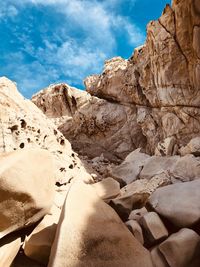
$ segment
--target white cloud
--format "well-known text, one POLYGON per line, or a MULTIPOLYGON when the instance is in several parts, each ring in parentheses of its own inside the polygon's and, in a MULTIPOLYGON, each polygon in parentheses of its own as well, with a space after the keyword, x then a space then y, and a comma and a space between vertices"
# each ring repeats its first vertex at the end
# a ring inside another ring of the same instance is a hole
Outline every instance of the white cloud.
MULTIPOLYGON (((28 5, 34 5, 39 7, 44 7, 53 8, 54 12, 62 15, 62 28, 55 29, 54 37, 44 36, 43 41, 43 45, 39 47, 34 46, 27 33, 16 33, 16 37, 24 44, 21 48, 21 53, 26 53, 36 59, 31 63, 26 63, 23 56, 16 58, 17 68, 14 70, 15 64, 9 67, 14 71, 17 80, 22 80, 21 87, 27 90, 34 88, 38 89, 51 80, 58 80, 62 77, 69 77, 69 81, 75 84, 80 84, 82 79, 89 74, 100 72, 104 60, 115 54, 117 50, 117 43, 116 39, 118 33, 126 37, 130 44, 134 46, 142 44, 144 37, 138 28, 126 17, 118 13, 121 4, 126 1, 128 5, 134 5, 136 0, 92 0, 7 0, 6 4, 2 5, 9 8, 10 12, 15 16, 28 5), (76 32, 77 28, 83 35, 82 39, 70 38, 67 31, 69 23, 76 32)), ((9 15, 4 12, 5 8, 0 7, 0 18, 9 15)), ((18 55, 11 55, 16 57, 18 55)))

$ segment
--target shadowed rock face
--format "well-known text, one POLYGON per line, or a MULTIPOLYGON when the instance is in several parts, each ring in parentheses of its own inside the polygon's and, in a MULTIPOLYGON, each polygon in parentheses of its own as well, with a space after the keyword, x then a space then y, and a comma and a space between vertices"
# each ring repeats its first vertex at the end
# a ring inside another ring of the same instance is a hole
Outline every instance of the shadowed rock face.
POLYGON ((96 147, 96 153, 108 151, 116 156, 123 158, 136 147, 143 147, 148 152, 153 153, 158 143, 168 137, 173 136, 177 139, 179 145, 184 145, 192 138, 198 135, 200 131, 199 117, 200 113, 199 105, 200 100, 200 11, 198 0, 186 0, 182 1, 174 1, 171 8, 168 4, 159 20, 148 23, 147 38, 144 46, 136 48, 132 56, 128 61, 118 57, 106 61, 102 75, 91 75, 85 79, 85 85, 88 92, 95 97, 68 87, 63 91, 63 84, 49 88, 33 97, 33 102, 41 108, 50 117, 56 119, 58 127, 79 151, 86 151, 88 155, 92 154, 91 150, 96 147), (53 108, 45 108, 43 99, 48 103, 54 102, 53 108), (81 141, 77 147, 77 140, 81 141))

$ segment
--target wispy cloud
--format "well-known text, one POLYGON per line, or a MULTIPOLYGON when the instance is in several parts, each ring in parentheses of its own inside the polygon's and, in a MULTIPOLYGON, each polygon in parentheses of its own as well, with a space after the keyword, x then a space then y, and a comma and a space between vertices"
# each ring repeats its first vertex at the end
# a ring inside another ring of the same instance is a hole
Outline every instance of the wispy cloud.
MULTIPOLYGON (((16 58, 14 62, 12 59, 12 65, 6 66, 7 71, 13 69, 15 78, 21 83, 21 87, 25 90, 38 89, 50 81, 57 81, 64 78, 69 82, 76 84, 80 84, 82 79, 89 74, 100 72, 104 60, 117 54, 117 39, 120 35, 122 38, 126 38, 131 46, 136 46, 142 44, 144 40, 144 34, 129 18, 120 13, 120 6, 126 2, 130 5, 134 6, 135 0, 108 0, 102 1, 92 0, 8 0, 0 8, 0 18, 13 17, 17 17, 28 7, 34 7, 44 11, 48 8, 54 11, 55 17, 60 15, 62 22, 58 26, 54 28, 54 34, 49 35, 45 33, 40 32, 41 43, 37 44, 33 42, 30 29, 24 32, 16 31, 15 36, 21 43, 20 49, 15 53, 9 55, 16 58), (27 62, 26 57, 27 55, 32 58, 31 62, 27 62), (16 64, 19 66, 14 70, 16 64), (77 33, 76 37, 74 33, 77 33)), ((51 28, 51 25, 46 26, 51 28)))

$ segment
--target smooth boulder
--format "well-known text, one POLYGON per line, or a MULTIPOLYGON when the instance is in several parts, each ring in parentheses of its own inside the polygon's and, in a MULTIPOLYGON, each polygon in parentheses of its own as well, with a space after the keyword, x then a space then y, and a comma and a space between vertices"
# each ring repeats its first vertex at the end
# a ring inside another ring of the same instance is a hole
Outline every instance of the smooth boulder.
POLYGON ((130 267, 139 267, 143 266, 148 267, 153 267, 150 254, 134 237, 120 219, 112 208, 99 198, 91 186, 78 182, 72 184, 65 201, 59 222, 54 243, 52 248, 48 267, 72 267, 76 266, 83 267, 114 267, 112 266, 119 267, 123 266, 130 267))
POLYGON ((189 227, 199 222, 200 218, 200 180, 194 180, 194 181, 182 183, 178 183, 159 188, 152 194, 148 201, 147 205, 154 210, 160 215, 165 218, 175 226, 179 228, 189 227))
POLYGON ((13 262, 17 254, 20 249, 21 243, 21 238, 18 236, 12 235, 7 236, 0 240, 0 267, 7 267, 11 266, 12 262, 13 262))
POLYGON ((54 194, 54 180, 52 159, 51 155, 48 151, 39 149, 29 149, 6 153, 2 153, 0 156, 0 238, 1 238, 11 232, 28 226, 40 220, 49 210, 53 202, 54 194))
POLYGON ((174 234, 172 234, 169 238, 159 245, 159 249, 168 263, 170 267, 199 267, 200 265, 200 237, 197 233, 190 229, 184 228, 178 232, 174 234))

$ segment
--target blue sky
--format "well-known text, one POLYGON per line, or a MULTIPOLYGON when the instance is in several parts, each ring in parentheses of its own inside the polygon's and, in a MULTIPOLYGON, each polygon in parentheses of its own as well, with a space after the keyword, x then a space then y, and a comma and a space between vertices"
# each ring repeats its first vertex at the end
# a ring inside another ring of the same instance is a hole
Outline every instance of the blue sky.
POLYGON ((50 84, 58 82, 65 82, 71 85, 79 88, 83 88, 83 79, 88 75, 101 72, 104 60, 117 56, 121 56, 128 59, 132 53, 134 48, 144 43, 146 32, 146 24, 151 20, 156 19, 160 16, 165 5, 172 1, 162 0, 52 0, 6 0, 1 2, 0 11, 0 76, 5 76, 17 82, 19 89, 24 96, 29 97, 34 93, 50 84))

